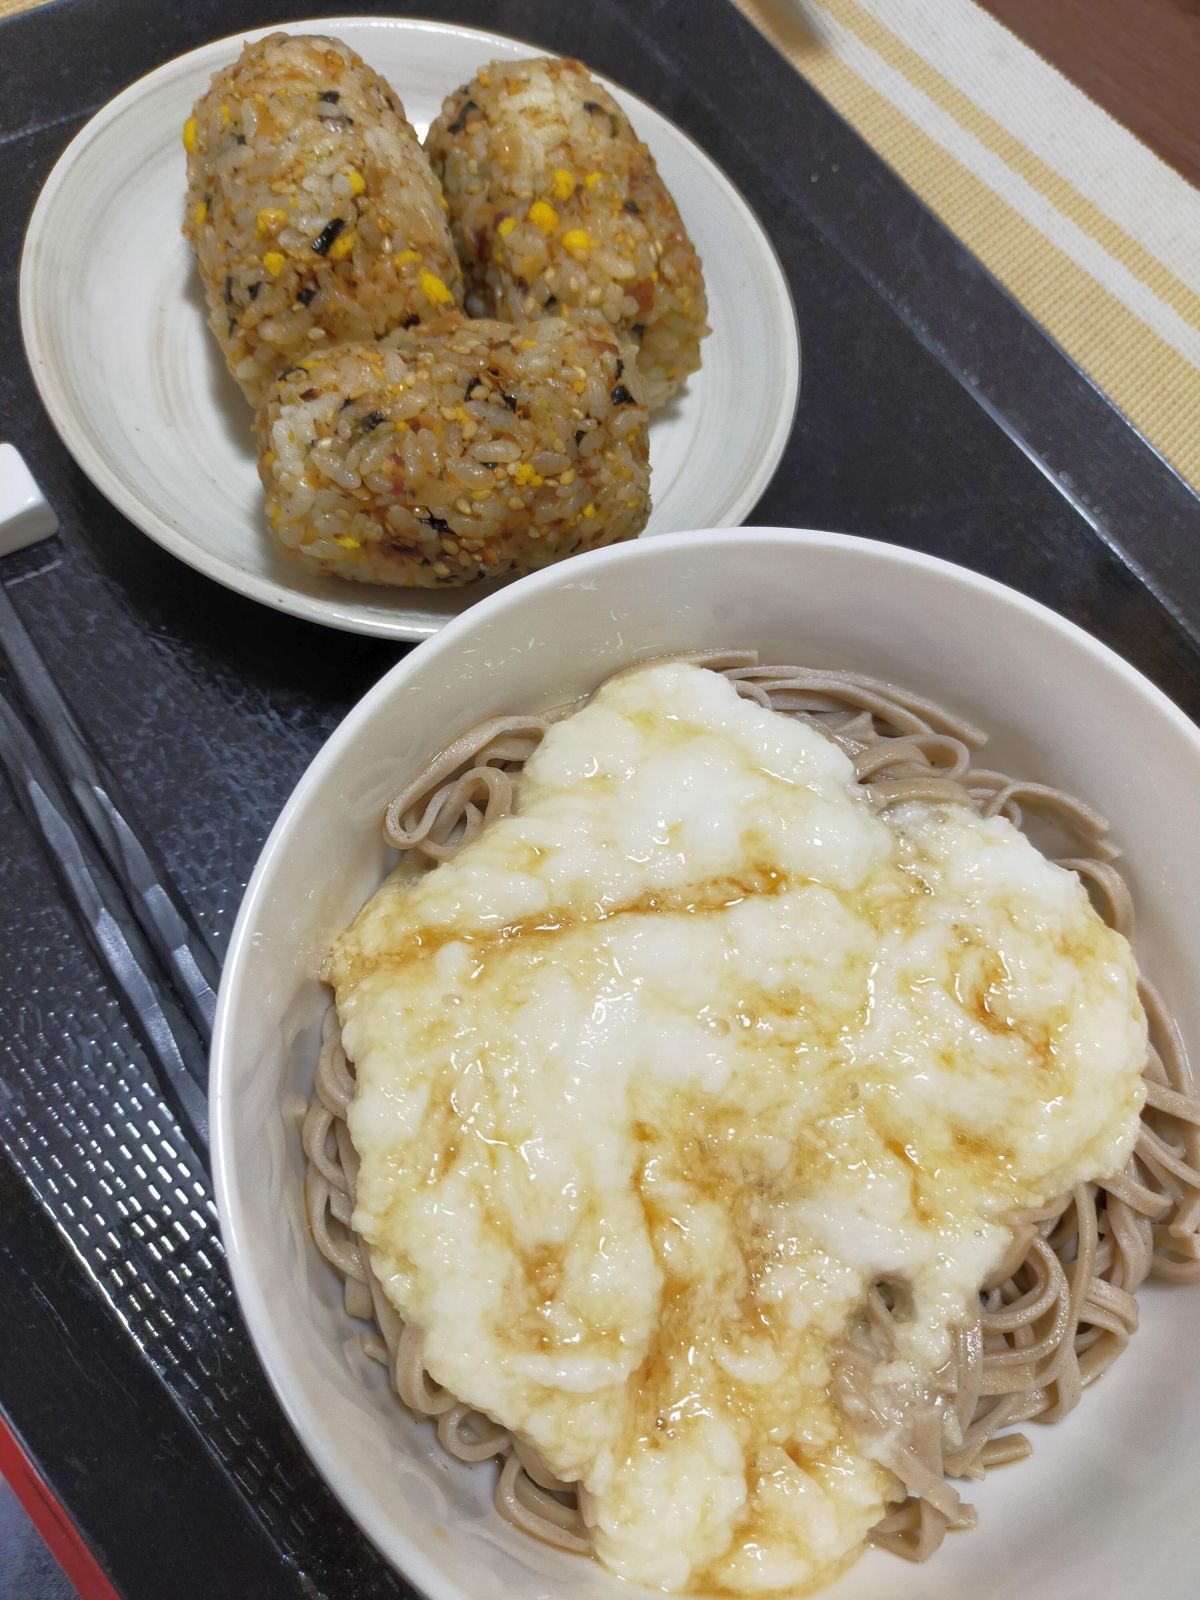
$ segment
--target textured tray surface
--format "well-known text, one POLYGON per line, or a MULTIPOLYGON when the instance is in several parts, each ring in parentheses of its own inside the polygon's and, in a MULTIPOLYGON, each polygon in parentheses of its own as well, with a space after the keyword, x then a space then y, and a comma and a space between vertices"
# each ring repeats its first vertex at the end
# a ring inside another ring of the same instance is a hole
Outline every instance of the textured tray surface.
MULTIPOLYGON (((241 1326, 223 1265, 203 1157, 160 1089, 165 1055, 201 1071, 203 1035, 132 913, 138 882, 128 862, 112 871, 85 822, 85 785, 97 779, 183 911, 195 949, 220 955, 260 844, 306 762, 351 704, 397 656, 395 648, 290 621, 224 592, 174 561, 121 520, 74 467, 41 413, 19 347, 14 286, 24 223, 48 168, 91 111, 143 71, 211 37, 315 8, 208 0, 183 10, 143 0, 64 0, 0 25, 7 92, 0 114, 0 344, 0 435, 18 444, 61 518, 62 535, 0 567, 15 619, 0 606, 0 747, 12 781, 0 794, 0 1294, 26 1311, 0 1345, 0 1405, 127 1596, 379 1596, 404 1593, 321 1485, 280 1417, 241 1326), (82 730, 85 762, 56 748, 34 706, 28 638, 82 730)), ((427 2, 419 13, 502 30, 583 58, 651 101, 704 145, 764 218, 791 280, 805 349, 799 420, 782 467, 752 520, 871 534, 962 561, 1058 607, 1121 651, 1193 713, 1200 707, 1200 505, 1110 407, 725 0, 604 0, 585 6, 427 2)))

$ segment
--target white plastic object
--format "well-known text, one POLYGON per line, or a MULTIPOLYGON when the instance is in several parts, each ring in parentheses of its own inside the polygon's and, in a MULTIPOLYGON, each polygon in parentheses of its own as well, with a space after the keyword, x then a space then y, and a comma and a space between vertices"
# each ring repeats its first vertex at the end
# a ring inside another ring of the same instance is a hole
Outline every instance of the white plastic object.
POLYGON ((0 556, 10 554, 45 539, 58 530, 58 520, 16 447, 6 443, 0 445, 0 556))

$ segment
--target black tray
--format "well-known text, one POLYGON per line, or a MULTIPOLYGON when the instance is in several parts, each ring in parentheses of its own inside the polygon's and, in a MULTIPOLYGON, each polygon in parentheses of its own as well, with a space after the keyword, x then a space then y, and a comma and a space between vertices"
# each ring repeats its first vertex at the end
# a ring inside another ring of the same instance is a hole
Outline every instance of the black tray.
MULTIPOLYGON (((350 706, 398 655, 397 648, 295 622, 229 594, 171 559, 114 512, 70 461, 43 414, 19 348, 16 271, 27 216, 51 164, 88 115, 141 73, 217 35, 334 8, 205 0, 180 8, 149 0, 62 0, 0 24, 0 434, 20 447, 63 521, 59 538, 0 564, 0 752, 11 783, 0 787, 0 1303, 0 1411, 127 1600, 407 1594, 323 1487, 283 1420, 248 1345, 223 1264, 196 1113, 211 978, 260 844, 307 761, 350 706)), ((765 220, 791 281, 804 342, 799 419, 780 470, 751 520, 869 534, 957 560, 1053 605, 1117 648, 1194 715, 1200 702, 1200 502, 1096 390, 726 0, 431 1, 418 12, 498 30, 583 59, 653 103, 706 147, 765 220)))

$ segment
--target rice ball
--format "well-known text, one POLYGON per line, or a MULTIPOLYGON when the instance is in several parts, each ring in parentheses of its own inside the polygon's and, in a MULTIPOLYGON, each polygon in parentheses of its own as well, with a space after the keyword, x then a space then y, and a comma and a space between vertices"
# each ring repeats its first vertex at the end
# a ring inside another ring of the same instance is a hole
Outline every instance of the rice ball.
POLYGON ((636 536, 649 516, 648 414, 631 347, 623 346, 603 318, 551 319, 518 326, 451 315, 426 328, 398 331, 381 343, 350 345, 316 354, 287 371, 258 418, 260 465, 270 529, 283 548, 310 569, 364 582, 429 588, 458 586, 479 578, 531 571, 577 552, 636 536))
POLYGON ((430 131, 425 145, 443 185, 472 313, 516 321, 588 310, 599 312, 623 337, 633 340, 650 407, 660 407, 700 366, 700 343, 709 330, 702 266, 676 206, 648 150, 613 97, 575 60, 493 61, 449 97, 430 131))
POLYGON ((217 74, 184 126, 188 184, 185 234, 193 248, 205 290, 210 323, 231 372, 255 407, 285 368, 313 352, 319 343, 376 339, 399 326, 437 319, 462 301, 461 278, 438 181, 393 89, 338 39, 279 33, 246 46, 237 61, 217 74))

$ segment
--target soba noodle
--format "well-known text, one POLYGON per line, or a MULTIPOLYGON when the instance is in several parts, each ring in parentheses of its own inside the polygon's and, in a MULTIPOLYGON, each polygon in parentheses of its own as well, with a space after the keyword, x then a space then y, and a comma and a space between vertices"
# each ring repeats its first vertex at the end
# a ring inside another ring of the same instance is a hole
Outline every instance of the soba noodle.
MULTIPOLYGON (((904 1283, 879 1281, 840 1353, 834 1384, 838 1401, 863 1438, 872 1438, 908 1495, 874 1527, 872 1541, 912 1560, 925 1560, 950 1530, 972 1526, 974 1514, 947 1480, 982 1478, 988 1469, 1027 1457, 1032 1447, 1019 1424, 1058 1421, 1124 1350, 1138 1323, 1137 1288, 1149 1277, 1180 1283, 1200 1281, 1200 1100, 1194 1095, 1183 1041, 1156 992, 1144 981, 1140 991, 1149 1022, 1147 1096, 1136 1148, 1125 1170, 1097 1184, 1082 1185, 1042 1211, 1012 1219, 1013 1245, 1000 1269, 980 1287, 977 1318, 954 1332, 954 1356, 918 1401, 896 1395, 894 1406, 871 1379, 893 1349, 893 1318, 904 1313, 904 1283)), ((1002 815, 1021 828, 1028 814, 1073 842, 1058 862, 1081 876, 1104 920, 1126 936, 1132 931, 1132 904, 1102 817, 1064 792, 972 765, 985 734, 925 698, 858 673, 761 664, 752 652, 687 657, 728 677, 742 696, 819 728, 850 757, 870 803, 880 811, 911 801, 967 804, 983 817, 1002 815)), ((514 1525, 560 1548, 587 1553, 591 1546, 572 1486, 558 1481, 525 1444, 433 1382, 423 1366, 420 1333, 406 1326, 386 1297, 351 1226, 357 1162, 345 1119, 356 1087, 331 1005, 304 1129, 309 1217, 317 1247, 344 1278, 346 1313, 375 1326, 363 1339, 367 1353, 387 1366, 395 1392, 414 1414, 434 1420, 441 1445, 460 1461, 500 1460, 497 1508, 514 1525)), ((431 865, 452 855, 513 807, 515 778, 551 723, 573 707, 543 715, 497 717, 460 736, 402 789, 387 808, 384 833, 395 848, 431 865)))

